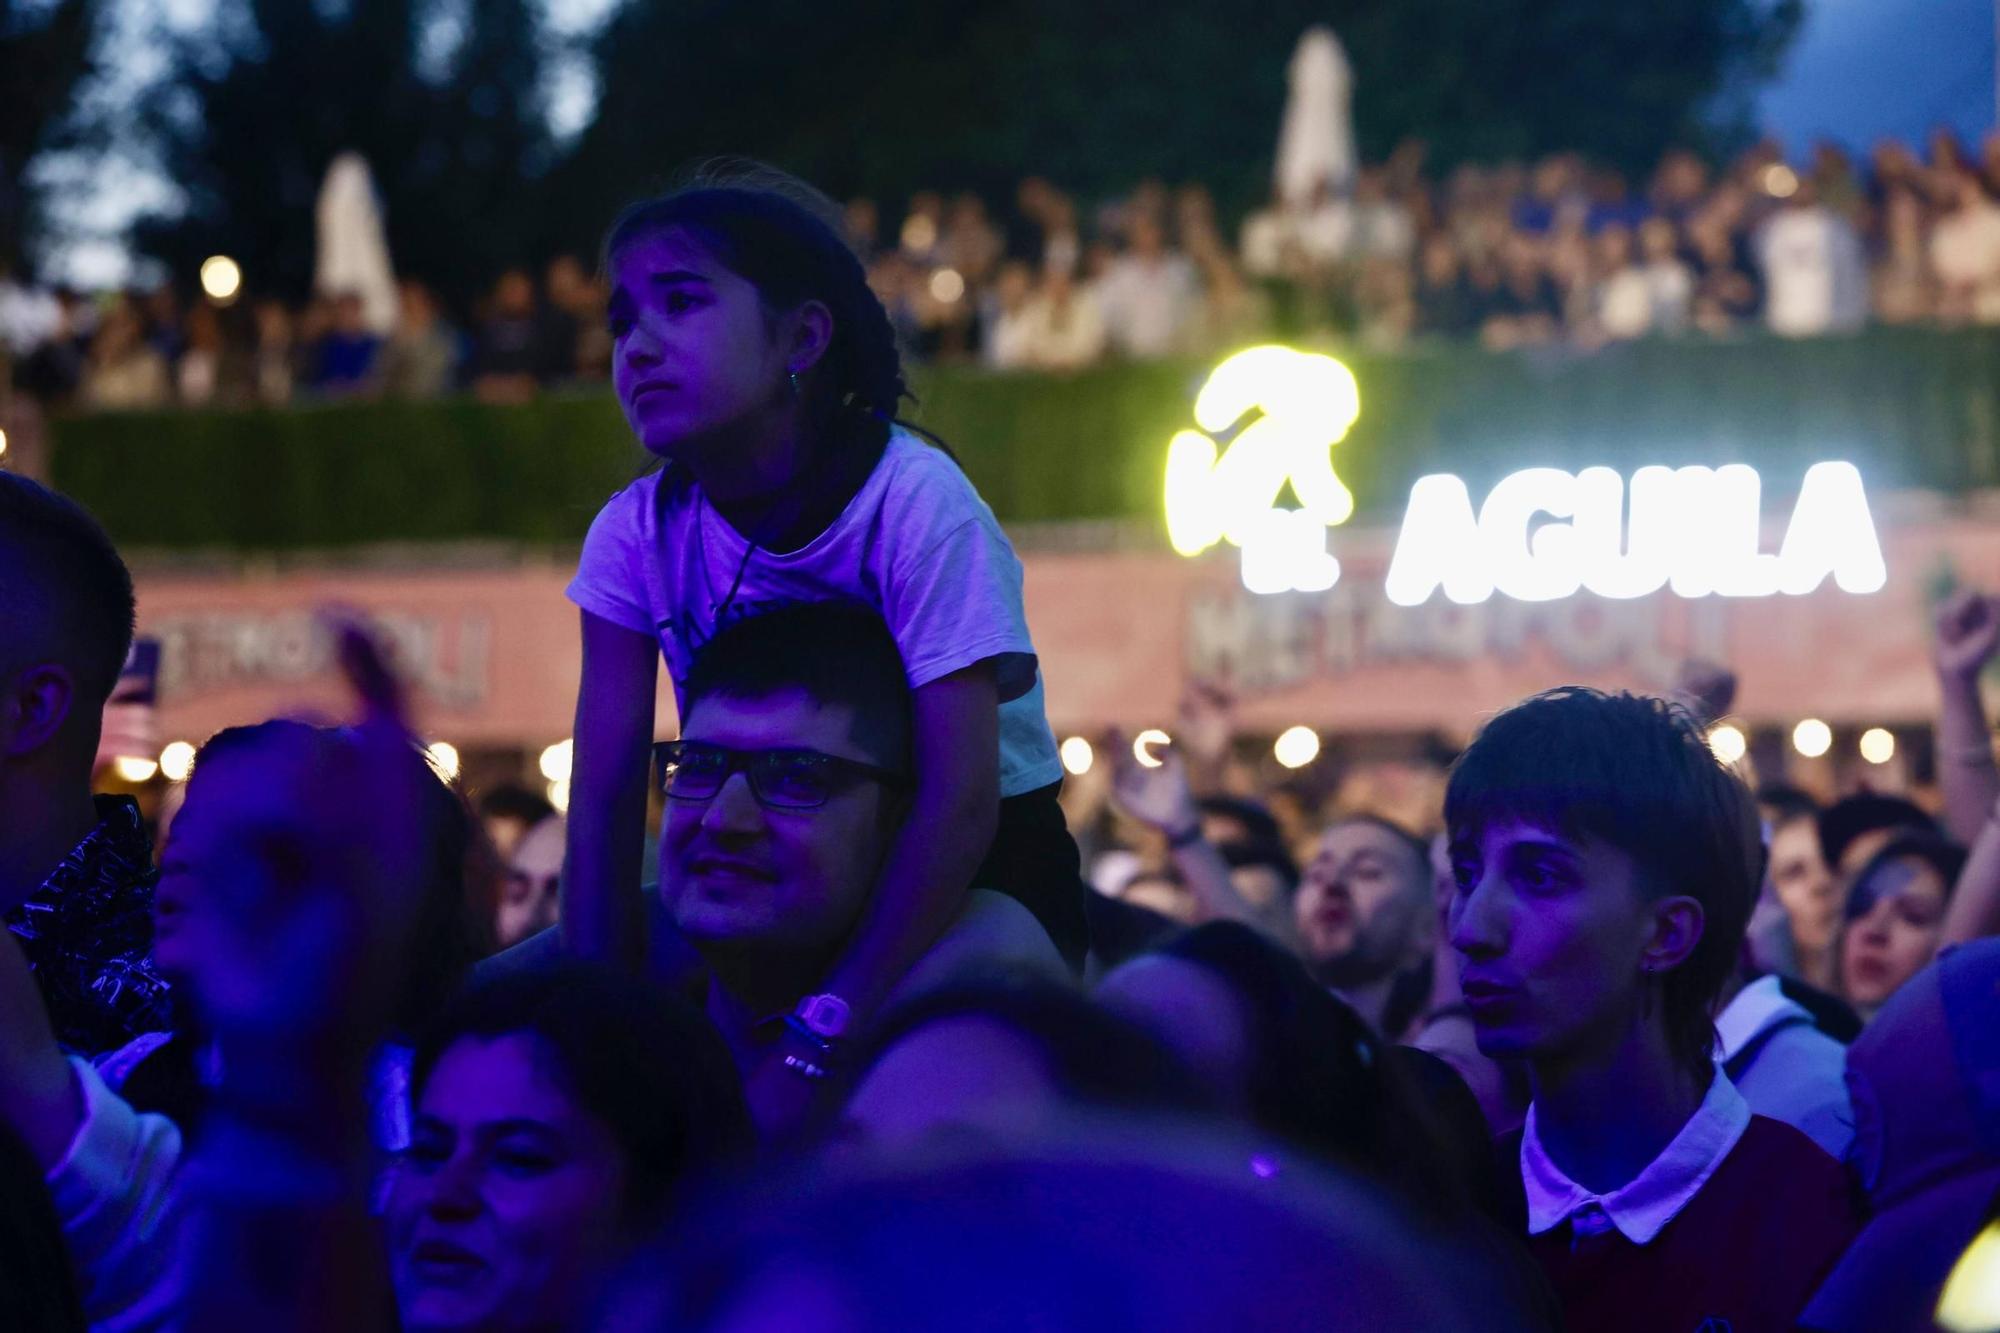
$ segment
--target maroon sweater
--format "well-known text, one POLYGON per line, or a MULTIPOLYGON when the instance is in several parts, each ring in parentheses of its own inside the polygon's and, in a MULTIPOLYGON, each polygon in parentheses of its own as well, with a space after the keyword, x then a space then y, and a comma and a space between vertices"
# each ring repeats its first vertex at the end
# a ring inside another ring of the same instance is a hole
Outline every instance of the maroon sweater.
MULTIPOLYGON (((1755 1115, 1742 1137, 1699 1192, 1648 1245, 1637 1246, 1614 1229, 1574 1242, 1566 1222, 1527 1242, 1561 1300, 1569 1333, 1778 1333, 1791 1330, 1811 1295, 1853 1238, 1858 1226, 1845 1175, 1835 1161, 1796 1128, 1755 1115)), ((1521 1135, 1518 1131, 1498 1143, 1518 1191, 1521 1135)))

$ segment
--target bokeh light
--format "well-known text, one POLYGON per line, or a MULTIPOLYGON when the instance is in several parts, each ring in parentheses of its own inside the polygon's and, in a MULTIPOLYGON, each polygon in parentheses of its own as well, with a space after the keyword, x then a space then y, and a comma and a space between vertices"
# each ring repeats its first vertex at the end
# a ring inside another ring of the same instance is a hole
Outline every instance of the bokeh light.
POLYGON ((1083 776, 1091 770, 1095 759, 1094 748, 1088 740, 1080 736, 1072 736, 1062 742, 1059 752, 1062 763, 1066 771, 1073 776, 1083 776))
POLYGON ((1824 722, 1818 719, 1809 718, 1798 723, 1793 732, 1793 744, 1798 753, 1807 758, 1816 758, 1824 755, 1830 750, 1833 740, 1831 728, 1824 722))
POLYGON ((1799 185, 1799 178, 1792 168, 1782 163, 1774 163, 1766 168, 1762 174, 1761 182, 1766 192, 1775 198, 1789 198, 1797 192, 1799 185))
POLYGON ((1301 725, 1289 728, 1277 737, 1273 747, 1275 757, 1282 766, 1289 769, 1299 769, 1311 764, 1320 752, 1321 743, 1317 733, 1310 728, 1301 725))
POLYGON ((114 759, 112 767, 116 775, 122 780, 129 783, 141 783, 149 781, 159 772, 160 766, 155 759, 137 756, 120 756, 114 759))
POLYGON ((243 277, 242 270, 236 261, 226 256, 218 255, 205 260, 200 269, 200 284, 205 295, 214 303, 225 306, 234 302, 241 292, 243 277))
POLYGON ((158 763, 161 774, 173 782, 185 782, 191 773, 196 755, 196 747, 185 741, 174 741, 165 746, 160 755, 158 763))
POLYGON ((937 270, 932 276, 929 286, 932 297, 943 304, 954 304, 964 297, 966 290, 966 284, 963 276, 956 270, 948 267, 937 270))
POLYGON ((1708 736, 1709 745, 1716 756, 1726 764, 1733 764, 1741 761, 1747 752, 1747 740, 1741 729, 1729 724, 1720 724, 1710 729, 1708 736))
POLYGON ((427 746, 425 752, 429 761, 436 770, 447 782, 456 781, 460 772, 460 754, 456 747, 445 741, 437 741, 427 746))
POLYGON ((550 781, 546 788, 546 796, 550 803, 559 814, 567 815, 570 799, 570 783, 567 779, 550 781))
POLYGON ((1896 743, 1894 735, 1886 729, 1877 727, 1864 731, 1859 741, 1859 750, 1864 760, 1870 764, 1879 765, 1888 763, 1896 754, 1896 743))
POLYGON ((1155 768, 1161 767, 1164 762, 1153 753, 1153 748, 1171 744, 1171 737, 1165 732, 1156 728, 1149 728, 1142 731, 1134 738, 1132 748, 1135 759, 1142 767, 1155 768))
POLYGON ((573 740, 565 739, 544 749, 539 758, 539 771, 549 783, 566 783, 571 779, 573 764, 573 740))

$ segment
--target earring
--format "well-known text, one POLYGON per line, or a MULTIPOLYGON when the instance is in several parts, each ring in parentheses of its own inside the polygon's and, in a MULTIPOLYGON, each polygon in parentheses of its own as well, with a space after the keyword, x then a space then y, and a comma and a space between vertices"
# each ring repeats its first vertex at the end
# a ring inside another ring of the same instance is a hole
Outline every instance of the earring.
POLYGON ((799 377, 797 371, 788 372, 788 377, 792 398, 797 399, 800 394, 799 377))

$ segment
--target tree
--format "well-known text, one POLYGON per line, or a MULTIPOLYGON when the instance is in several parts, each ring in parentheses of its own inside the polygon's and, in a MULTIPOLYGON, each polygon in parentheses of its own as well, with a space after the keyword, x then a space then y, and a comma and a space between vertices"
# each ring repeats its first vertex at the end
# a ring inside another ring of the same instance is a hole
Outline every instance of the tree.
POLYGON ((522 262, 535 236, 533 181, 549 167, 550 141, 540 103, 539 27, 525 0, 467 0, 456 49, 441 75, 424 77, 419 47, 443 11, 435 0, 352 0, 342 9, 294 0, 252 0, 238 25, 222 29, 223 53, 214 55, 211 32, 182 45, 150 118, 170 173, 188 195, 184 214, 146 219, 136 231, 140 245, 184 275, 206 254, 223 252, 240 259, 252 288, 296 300, 310 289, 314 259, 314 206, 327 166, 339 151, 356 150, 368 160, 383 202, 390 253, 399 271, 421 276, 461 306, 502 266, 522 262))
POLYGON ((1653 0, 1638 6, 1583 0, 1276 0, 1240 7, 1193 0, 968 0, 952 5, 899 0, 840 6, 781 0, 754 6, 699 0, 677 4, 628 3, 598 39, 601 109, 564 174, 573 217, 601 226, 619 200, 651 188, 674 163, 722 152, 765 157, 833 191, 899 195, 923 186, 1005 188, 1033 173, 1088 191, 1114 190, 1149 175, 1208 181, 1225 201, 1242 207, 1266 193, 1291 54, 1307 26, 1329 22, 1341 36, 1357 72, 1356 118, 1363 153, 1378 160, 1407 135, 1428 140, 1434 164, 1573 149, 1617 166, 1645 169, 1669 146, 1722 147, 1731 129, 1706 115, 1718 98, 1769 74, 1797 25, 1802 0, 1653 0))
POLYGON ((66 121, 76 89, 92 71, 91 49, 99 12, 98 0, 55 0, 51 3, 28 0, 0 0, 0 273, 19 261, 32 226, 36 201, 27 181, 28 168, 38 153, 49 146, 66 121))

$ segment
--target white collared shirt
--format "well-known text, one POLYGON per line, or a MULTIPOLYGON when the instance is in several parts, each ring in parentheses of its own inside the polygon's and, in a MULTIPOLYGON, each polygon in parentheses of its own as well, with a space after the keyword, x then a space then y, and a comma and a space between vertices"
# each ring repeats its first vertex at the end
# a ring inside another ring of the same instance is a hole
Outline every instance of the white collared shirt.
POLYGON ((1798 1128, 1836 1160, 1843 1158, 1854 1138, 1854 1116, 1844 1076, 1846 1048, 1814 1027, 1810 1013, 1784 994, 1778 977, 1769 975, 1745 986, 1715 1019, 1720 1045, 1717 1060, 1732 1071, 1732 1079, 1753 1112, 1798 1128))
POLYGON ((1606 1194, 1597 1194, 1570 1180, 1547 1154, 1540 1141, 1535 1106, 1528 1109, 1520 1152, 1530 1235, 1540 1235, 1569 1220, 1576 1236, 1595 1235, 1613 1227, 1634 1244, 1647 1245, 1696 1196, 1747 1130, 1752 1112, 1742 1096, 1718 1067, 1702 1103, 1671 1142, 1632 1181, 1606 1194))

